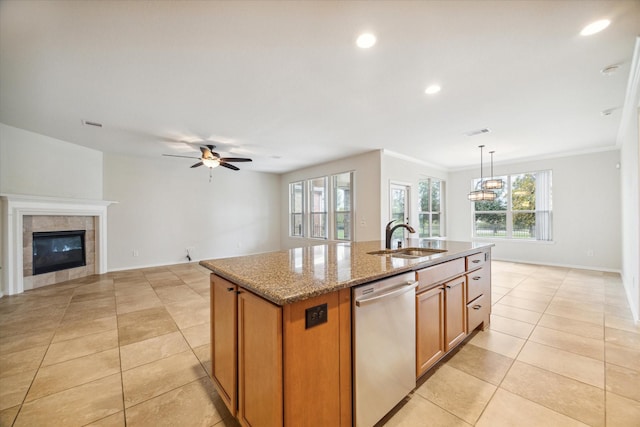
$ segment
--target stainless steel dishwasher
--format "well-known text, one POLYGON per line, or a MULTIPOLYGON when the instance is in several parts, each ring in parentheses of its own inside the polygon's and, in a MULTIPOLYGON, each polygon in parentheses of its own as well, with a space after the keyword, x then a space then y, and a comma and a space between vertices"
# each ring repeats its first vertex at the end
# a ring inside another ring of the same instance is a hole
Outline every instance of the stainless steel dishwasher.
POLYGON ((354 398, 355 426, 360 427, 371 427, 416 387, 415 289, 418 284, 415 280, 415 273, 411 272, 391 277, 354 288, 352 292, 352 298, 354 369, 354 398))

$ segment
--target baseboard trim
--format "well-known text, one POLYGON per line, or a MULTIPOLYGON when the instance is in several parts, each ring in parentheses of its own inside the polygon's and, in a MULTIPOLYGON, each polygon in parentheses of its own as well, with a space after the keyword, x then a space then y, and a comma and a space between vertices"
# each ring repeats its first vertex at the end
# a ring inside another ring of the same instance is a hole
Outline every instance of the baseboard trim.
POLYGON ((601 267, 588 266, 565 264, 542 262, 535 262, 524 260, 511 259, 503 258, 499 258, 492 255, 492 259, 498 261, 518 263, 525 264, 536 265, 540 265, 554 267, 559 267, 585 270, 606 272, 613 273, 619 273, 622 277, 622 273, 620 269, 613 269, 601 267))

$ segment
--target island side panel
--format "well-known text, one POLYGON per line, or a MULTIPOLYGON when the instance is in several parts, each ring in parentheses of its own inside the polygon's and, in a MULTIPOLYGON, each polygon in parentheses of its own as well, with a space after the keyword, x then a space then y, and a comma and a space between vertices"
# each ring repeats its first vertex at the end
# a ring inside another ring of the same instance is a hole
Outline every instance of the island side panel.
POLYGON ((211 315, 211 365, 212 378, 219 395, 233 416, 237 415, 237 331, 237 285, 211 273, 210 283, 211 315))
POLYGON ((351 389, 350 294, 348 289, 343 292, 338 291, 283 306, 284 326, 284 367, 285 426, 351 426, 351 389), (326 304, 326 322, 307 328, 306 319, 306 310, 322 306, 326 304))

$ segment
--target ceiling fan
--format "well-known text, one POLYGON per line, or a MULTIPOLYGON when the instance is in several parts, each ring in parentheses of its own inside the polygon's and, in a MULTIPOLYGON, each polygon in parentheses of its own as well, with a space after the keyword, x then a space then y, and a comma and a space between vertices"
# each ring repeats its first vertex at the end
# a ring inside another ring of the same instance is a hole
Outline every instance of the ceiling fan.
POLYGON ((236 166, 229 163, 235 162, 250 162, 253 160, 249 158, 225 157, 221 157, 217 152, 213 151, 216 146, 214 145, 207 145, 203 146, 199 146, 202 154, 201 157, 186 156, 166 154, 163 154, 163 156, 177 157, 197 159, 199 161, 191 166, 192 169, 203 165, 209 168, 210 170, 218 166, 222 166, 235 171, 240 169, 236 166))

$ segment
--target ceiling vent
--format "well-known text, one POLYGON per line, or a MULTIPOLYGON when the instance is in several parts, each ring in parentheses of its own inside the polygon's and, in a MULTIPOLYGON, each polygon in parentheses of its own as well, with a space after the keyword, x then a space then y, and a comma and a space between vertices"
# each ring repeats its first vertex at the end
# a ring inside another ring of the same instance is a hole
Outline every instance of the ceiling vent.
POLYGON ((82 120, 82 124, 87 126, 91 126, 101 128, 104 126, 102 124, 97 122, 85 120, 82 120))
POLYGON ((476 130, 468 132, 465 133, 465 135, 470 137, 491 132, 490 129, 486 128, 484 128, 482 129, 476 130))

